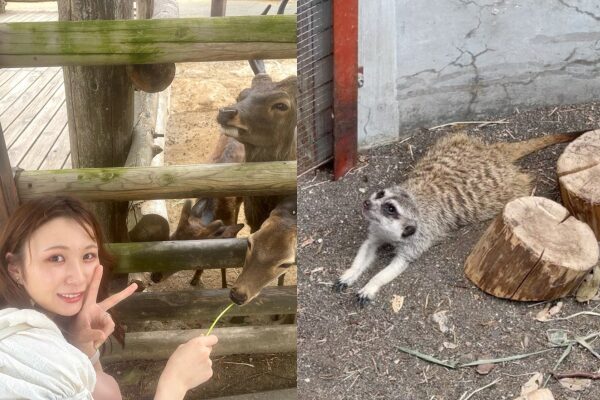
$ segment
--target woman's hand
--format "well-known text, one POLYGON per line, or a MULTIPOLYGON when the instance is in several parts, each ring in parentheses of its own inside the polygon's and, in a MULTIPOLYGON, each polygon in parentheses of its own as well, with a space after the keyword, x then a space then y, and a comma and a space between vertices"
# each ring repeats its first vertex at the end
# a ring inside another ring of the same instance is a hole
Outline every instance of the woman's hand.
POLYGON ((99 347, 107 340, 114 330, 115 324, 110 315, 107 311, 114 306, 134 293, 137 287, 135 282, 122 291, 111 296, 97 304, 97 298, 103 271, 103 267, 99 264, 94 271, 90 284, 85 296, 82 308, 71 325, 69 335, 69 342, 90 357, 94 354, 99 347))
POLYGON ((205 382, 213 376, 212 363, 210 356, 213 347, 218 341, 217 336, 212 335, 208 336, 200 336, 192 339, 178 347, 169 359, 159 380, 155 399, 183 399, 187 391, 205 382))

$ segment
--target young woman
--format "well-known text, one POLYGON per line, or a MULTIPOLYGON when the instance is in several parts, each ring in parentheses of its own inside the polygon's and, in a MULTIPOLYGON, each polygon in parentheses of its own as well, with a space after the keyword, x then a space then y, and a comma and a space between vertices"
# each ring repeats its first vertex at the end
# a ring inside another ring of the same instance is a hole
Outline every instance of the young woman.
MULTIPOLYGON (((0 236, 0 307, 0 378, 0 399, 29 398, 122 399, 115 379, 103 372, 99 359, 98 349, 114 330, 115 325, 108 310, 135 292, 135 284, 97 303, 104 265, 110 267, 112 260, 104 248, 100 226, 92 214, 77 200, 67 197, 52 197, 31 201, 19 207, 6 223, 0 236)), ((209 357, 213 345, 218 342, 215 336, 195 338, 177 348, 169 360, 158 382, 155 399, 182 399, 188 390, 208 380, 212 375, 212 363, 209 357)))

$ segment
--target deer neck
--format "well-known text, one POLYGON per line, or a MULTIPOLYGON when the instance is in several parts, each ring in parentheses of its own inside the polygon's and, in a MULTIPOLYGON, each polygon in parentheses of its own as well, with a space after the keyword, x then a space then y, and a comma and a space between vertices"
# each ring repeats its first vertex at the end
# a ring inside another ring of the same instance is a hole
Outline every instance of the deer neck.
POLYGON ((244 144, 245 150, 245 162, 258 162, 281 161, 291 161, 296 160, 296 136, 295 133, 274 146, 268 147, 261 147, 248 144, 244 144))

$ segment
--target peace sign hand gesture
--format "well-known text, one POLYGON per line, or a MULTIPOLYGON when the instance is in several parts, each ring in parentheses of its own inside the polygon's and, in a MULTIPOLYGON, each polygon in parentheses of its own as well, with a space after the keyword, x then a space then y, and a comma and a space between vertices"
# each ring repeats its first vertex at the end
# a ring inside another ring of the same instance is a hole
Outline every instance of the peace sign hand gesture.
POLYGON ((133 283, 125 289, 107 298, 101 302, 97 304, 97 298, 103 271, 102 265, 98 265, 94 271, 90 284, 85 296, 82 308, 75 318, 71 325, 69 337, 70 343, 90 357, 94 355, 96 351, 108 338, 115 328, 115 324, 110 315, 107 311, 135 292, 137 285, 133 283))

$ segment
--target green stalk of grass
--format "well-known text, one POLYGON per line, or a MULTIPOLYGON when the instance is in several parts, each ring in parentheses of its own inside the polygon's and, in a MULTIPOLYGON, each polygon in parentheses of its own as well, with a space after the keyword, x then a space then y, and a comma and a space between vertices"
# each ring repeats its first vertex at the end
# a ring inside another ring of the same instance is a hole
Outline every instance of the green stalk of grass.
POLYGON ((232 302, 229 306, 224 309, 216 318, 213 322, 212 324, 205 335, 206 336, 210 335, 210 334, 215 326, 216 324, 228 310, 236 304, 232 302))

